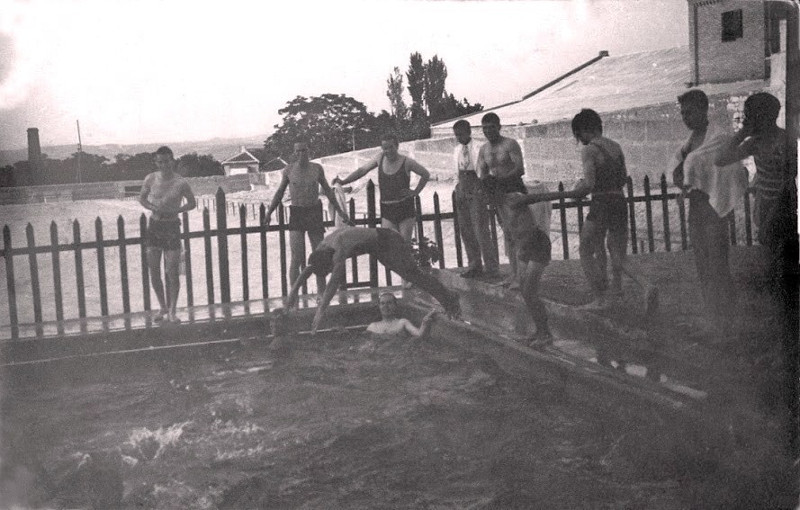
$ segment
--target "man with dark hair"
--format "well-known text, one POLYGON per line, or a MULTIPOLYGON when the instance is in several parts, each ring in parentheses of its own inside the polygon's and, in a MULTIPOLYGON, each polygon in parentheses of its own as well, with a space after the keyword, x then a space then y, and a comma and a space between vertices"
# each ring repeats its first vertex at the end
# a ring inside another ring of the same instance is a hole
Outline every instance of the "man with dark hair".
POLYGON ((767 248, 771 259, 770 270, 772 282, 780 286, 787 275, 785 271, 791 265, 796 265, 796 258, 786 255, 791 243, 796 243, 797 227, 797 189, 786 151, 786 132, 776 124, 781 107, 780 101, 770 93, 762 92, 749 96, 744 105, 744 117, 742 127, 717 153, 715 164, 722 166, 753 156, 756 166, 756 173, 753 183, 755 190, 755 203, 754 214, 759 243, 767 248))
MULTIPOLYGON (((527 190, 522 180, 525 171, 521 147, 515 140, 500 135, 501 126, 499 117, 495 113, 491 112, 484 115, 481 120, 482 130, 487 140, 479 150, 477 171, 484 179, 490 175, 495 177, 495 185, 499 192, 506 194, 516 192, 526 194, 527 190)), ((497 207, 504 235, 505 248, 511 267, 511 274, 503 283, 511 288, 520 288, 520 275, 518 273, 516 251, 512 235, 507 230, 507 226, 510 222, 510 213, 507 201, 503 199, 497 207)))
POLYGON ((322 240, 308 258, 308 263, 294 283, 284 304, 287 309, 293 308, 297 302, 299 289, 312 273, 323 278, 330 273, 331 275, 317 309, 312 326, 312 333, 316 332, 327 308, 335 292, 345 280, 346 262, 349 258, 365 254, 372 254, 388 269, 397 273, 400 277, 430 294, 442 304, 448 314, 456 317, 459 313, 458 295, 450 291, 433 276, 420 270, 415 261, 409 244, 395 230, 384 228, 358 228, 344 227, 334 231, 322 240))
POLYGON ((419 328, 415 327, 409 320, 398 315, 398 311, 397 299, 393 293, 389 292, 384 292, 379 297, 379 307, 381 315, 381 320, 370 324, 367 328, 367 332, 383 336, 409 336, 413 338, 425 338, 430 330, 431 320, 437 311, 433 310, 426 314, 422 320, 419 328))
MULTIPOLYGON (((320 188, 339 215, 349 224, 350 220, 340 205, 328 183, 321 165, 310 161, 308 155, 308 147, 305 142, 299 141, 294 144, 294 161, 284 169, 279 186, 274 195, 266 214, 267 223, 269 223, 273 212, 280 204, 286 190, 289 186, 291 200, 289 224, 291 258, 289 270, 290 281, 294 281, 298 277, 305 253, 305 234, 307 233, 313 250, 322 239, 324 235, 322 204, 319 198, 320 188)), ((324 290, 325 278, 317 278, 317 291, 320 295, 324 290)))
POLYGON ((413 159, 398 153, 399 141, 396 135, 392 133, 385 133, 381 139, 382 152, 374 159, 361 166, 343 179, 338 179, 334 181, 344 185, 359 179, 368 174, 372 169, 378 168, 378 185, 380 194, 381 212, 381 225, 399 232, 406 241, 410 244, 414 226, 415 214, 414 197, 420 194, 430 178, 428 170, 413 159), (420 176, 416 189, 410 190, 410 178, 412 172, 420 176))
POLYGON ((492 240, 490 231, 488 206, 480 178, 485 176, 478 174, 478 148, 471 137, 471 127, 468 121, 461 119, 453 125, 454 134, 458 143, 454 149, 453 156, 458 180, 455 190, 455 204, 461 235, 467 252, 468 268, 461 276, 467 278, 478 277, 485 273, 489 277, 496 277, 499 272, 498 252, 496 244, 492 240))
POLYGON ((702 293, 707 312, 716 324, 706 322, 703 328, 710 332, 724 328, 735 311, 736 291, 730 271, 728 257, 729 249, 728 218, 733 210, 734 202, 743 195, 746 184, 746 172, 741 165, 722 168, 713 164, 716 151, 726 136, 725 126, 710 123, 708 113, 708 99, 705 92, 694 88, 678 97, 682 119, 691 132, 688 139, 677 153, 672 163, 674 184, 688 194, 689 204, 689 232, 702 293))
POLYGON ((172 150, 168 147, 162 145, 155 153, 155 164, 158 170, 146 176, 141 191, 139 200, 143 207, 152 211, 146 233, 145 243, 147 247, 147 261, 153 288, 160 306, 160 310, 153 319, 160 322, 166 315, 168 322, 180 322, 175 314, 180 286, 180 258, 181 254, 180 223, 179 214, 196 208, 196 201, 190 186, 186 180, 175 171, 175 162, 172 150), (163 251, 167 286, 166 296, 161 276, 161 261, 163 251), (182 205, 184 198, 186 202, 182 205))

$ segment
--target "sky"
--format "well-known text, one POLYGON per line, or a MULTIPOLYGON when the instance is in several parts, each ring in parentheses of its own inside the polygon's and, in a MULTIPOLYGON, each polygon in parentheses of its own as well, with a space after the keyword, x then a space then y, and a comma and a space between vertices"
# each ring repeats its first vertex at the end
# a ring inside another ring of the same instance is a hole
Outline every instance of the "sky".
POLYGON ((611 56, 688 45, 687 0, 520 0, 516 1, 300 0, 273 2, 234 0, 216 1, 158 0, 0 0, 0 150, 25 148, 27 127, 38 127, 42 146, 77 143, 77 120, 84 145, 158 143, 237 137, 266 137, 282 119, 277 111, 298 95, 345 94, 363 102, 372 113, 390 109, 386 81, 395 66, 405 73, 411 52, 420 52, 426 61, 437 54, 447 65, 447 92, 488 107, 515 100, 607 49, 611 56))

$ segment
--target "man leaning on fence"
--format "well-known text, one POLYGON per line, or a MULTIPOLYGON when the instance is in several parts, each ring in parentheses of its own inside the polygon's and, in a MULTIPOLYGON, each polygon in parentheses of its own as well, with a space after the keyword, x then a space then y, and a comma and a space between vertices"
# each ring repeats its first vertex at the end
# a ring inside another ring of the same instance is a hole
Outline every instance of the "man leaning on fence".
POLYGON ((490 278, 499 276, 498 247, 493 241, 490 233, 488 205, 480 179, 477 162, 479 148, 471 138, 471 127, 468 121, 461 119, 453 125, 454 134, 458 142, 454 150, 453 157, 458 181, 455 190, 455 205, 461 234, 467 254, 468 269, 460 275, 466 278, 474 278, 484 275, 490 278))
POLYGON ((706 94, 698 89, 693 89, 677 97, 683 122, 691 131, 689 138, 679 150, 670 166, 673 170, 673 183, 688 194, 689 204, 688 227, 702 294, 707 313, 712 322, 704 322, 704 329, 717 332, 726 329, 735 313, 736 293, 729 266, 729 244, 728 219, 735 205, 741 201, 747 186, 747 171, 738 162, 729 166, 719 167, 714 164, 716 153, 729 136, 723 122, 710 122, 708 114, 709 104, 706 94))
POLYGON ((176 309, 179 291, 179 280, 181 249, 179 214, 196 208, 196 201, 190 185, 182 176, 175 172, 176 163, 170 147, 162 146, 155 152, 155 164, 158 170, 146 176, 142 187, 139 200, 143 207, 152 211, 146 233, 147 261, 153 288, 160 306, 160 310, 153 319, 161 322, 166 315, 168 322, 177 323, 176 309), (166 283, 166 296, 161 276, 161 263, 162 251, 164 256, 166 283))

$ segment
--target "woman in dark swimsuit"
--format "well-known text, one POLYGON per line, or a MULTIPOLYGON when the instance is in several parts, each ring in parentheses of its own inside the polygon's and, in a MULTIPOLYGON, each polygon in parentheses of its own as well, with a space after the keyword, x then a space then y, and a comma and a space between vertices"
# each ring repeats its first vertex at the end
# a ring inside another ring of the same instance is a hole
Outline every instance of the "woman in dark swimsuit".
POLYGON ((338 181, 343 185, 350 183, 364 176, 375 168, 379 169, 378 183, 380 192, 381 210, 381 226, 399 232, 405 241, 410 243, 412 237, 415 216, 414 197, 418 195, 425 186, 430 176, 428 170, 411 158, 398 154, 399 142, 396 136, 392 134, 387 134, 382 137, 382 153, 379 157, 360 167, 343 179, 338 181), (416 188, 410 190, 410 176, 412 172, 420 176, 416 188))

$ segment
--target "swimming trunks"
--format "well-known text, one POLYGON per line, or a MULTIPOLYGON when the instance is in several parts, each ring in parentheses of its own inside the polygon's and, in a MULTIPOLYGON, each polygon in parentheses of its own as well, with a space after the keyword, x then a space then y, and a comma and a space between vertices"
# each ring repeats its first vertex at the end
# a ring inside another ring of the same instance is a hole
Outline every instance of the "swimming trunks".
POLYGON ((627 227, 628 213, 627 204, 624 195, 615 193, 611 194, 606 194, 593 194, 591 198, 590 209, 586 219, 595 222, 602 228, 606 228, 612 232, 619 232, 626 231, 627 227))
POLYGON ((383 155, 379 162, 379 185, 381 204, 381 217, 386 219, 396 224, 415 216, 414 197, 409 197, 398 202, 390 203, 385 203, 392 201, 397 200, 409 192, 410 178, 409 172, 405 168, 406 158, 404 157, 400 167, 397 172, 390 174, 386 174, 383 170, 383 155))
POLYGON ((519 241, 518 252, 518 256, 521 261, 526 262, 534 261, 545 265, 549 263, 551 259, 551 250, 552 246, 549 237, 545 233, 538 229, 532 229, 525 234, 519 241))
POLYGON ((324 233, 322 203, 318 200, 315 205, 307 206, 300 206, 290 205, 290 215, 288 227, 290 231, 313 232, 317 232, 324 233))
POLYGON ((149 224, 146 233, 146 246, 167 251, 180 250, 181 246, 180 231, 180 219, 161 220, 150 217, 149 224))

